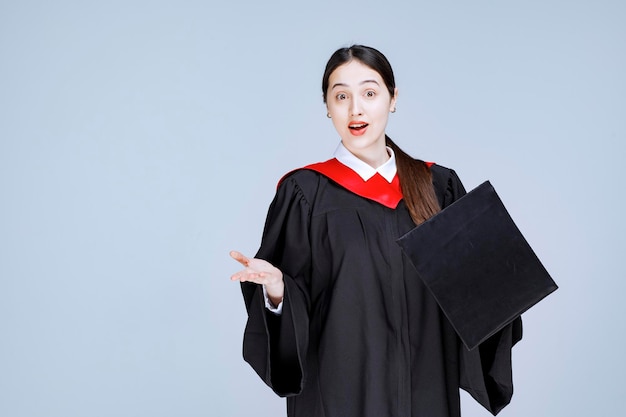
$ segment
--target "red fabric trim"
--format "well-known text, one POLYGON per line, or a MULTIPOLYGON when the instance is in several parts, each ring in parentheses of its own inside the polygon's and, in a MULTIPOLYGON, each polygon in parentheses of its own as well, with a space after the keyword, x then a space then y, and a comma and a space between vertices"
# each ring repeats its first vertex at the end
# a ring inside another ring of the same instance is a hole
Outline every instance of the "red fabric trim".
POLYGON ((329 161, 309 165, 304 167, 304 169, 310 169, 320 173, 352 192, 360 196, 377 202, 394 210, 403 198, 397 173, 390 184, 384 177, 377 173, 366 182, 354 171, 340 162, 335 158, 328 160, 329 161))
MULTIPOLYGON (((360 196, 377 202, 389 208, 395 209, 403 197, 401 190, 399 178, 397 173, 390 184, 387 180, 378 173, 367 181, 365 181, 354 171, 340 162, 335 158, 322 162, 308 165, 299 169, 309 169, 317 172, 325 176, 350 191, 360 196)), ((434 162, 425 162, 428 168, 435 164, 434 162)), ((286 176, 295 171, 295 170, 285 175, 278 183, 279 186, 286 176)))
MULTIPOLYGON (((401 191, 399 179, 397 173, 390 184, 378 173, 367 181, 365 181, 355 172, 334 158, 327 161, 308 165, 300 169, 309 169, 317 172, 325 176, 350 191, 360 196, 377 202, 389 208, 395 209, 403 197, 401 191)), ((280 179, 279 185, 284 180, 280 179)))

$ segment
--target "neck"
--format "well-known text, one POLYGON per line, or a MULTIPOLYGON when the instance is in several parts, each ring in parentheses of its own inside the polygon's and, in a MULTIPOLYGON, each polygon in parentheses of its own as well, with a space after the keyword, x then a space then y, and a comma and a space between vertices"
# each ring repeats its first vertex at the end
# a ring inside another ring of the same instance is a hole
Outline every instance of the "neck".
POLYGON ((382 146, 376 146, 371 148, 365 149, 347 149, 358 158, 373 168, 376 169, 382 165, 389 160, 390 156, 387 150, 385 143, 383 141, 382 146))

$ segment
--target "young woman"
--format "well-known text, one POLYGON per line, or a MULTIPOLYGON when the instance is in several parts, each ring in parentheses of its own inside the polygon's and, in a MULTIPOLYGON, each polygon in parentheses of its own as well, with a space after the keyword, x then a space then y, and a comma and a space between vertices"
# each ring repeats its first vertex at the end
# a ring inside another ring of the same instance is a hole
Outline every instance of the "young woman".
POLYGON ((366 46, 356 45, 337 50, 328 61, 322 82, 323 100, 341 141, 332 159, 291 172, 281 180, 269 211, 260 248, 254 259, 234 251, 230 255, 246 268, 232 275, 231 280, 240 281, 248 314, 244 338, 244 358, 276 393, 287 398, 288 417, 452 417, 460 415, 459 387, 465 389, 494 415, 509 402, 512 394, 510 348, 522 337, 519 319, 471 351, 467 350, 395 240, 466 193, 454 170, 410 158, 385 133, 389 113, 394 113, 398 94, 390 64, 381 52, 366 46))

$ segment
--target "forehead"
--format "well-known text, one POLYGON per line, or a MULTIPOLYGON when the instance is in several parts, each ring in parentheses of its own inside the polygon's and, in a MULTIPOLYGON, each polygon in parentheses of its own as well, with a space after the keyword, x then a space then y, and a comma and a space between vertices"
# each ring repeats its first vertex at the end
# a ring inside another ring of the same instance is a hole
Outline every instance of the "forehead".
POLYGON ((356 86, 365 81, 372 80, 377 82, 380 86, 384 86, 384 83, 379 73, 366 65, 357 60, 352 60, 336 68, 331 74, 329 78, 329 84, 331 89, 337 84, 341 84, 344 86, 356 86))

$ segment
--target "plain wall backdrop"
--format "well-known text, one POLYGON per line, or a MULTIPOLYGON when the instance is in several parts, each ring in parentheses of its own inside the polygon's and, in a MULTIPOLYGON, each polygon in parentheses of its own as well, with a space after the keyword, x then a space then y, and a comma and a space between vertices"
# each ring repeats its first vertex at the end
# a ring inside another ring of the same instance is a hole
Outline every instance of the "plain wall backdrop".
MULTIPOLYGON (((339 139, 326 115, 319 84, 326 60, 336 48, 359 42, 380 49, 393 64, 399 89, 398 111, 389 118, 388 134, 414 156, 456 169, 468 190, 490 179, 518 226, 561 288, 524 315, 525 339, 513 350, 515 394, 502 417, 619 416, 626 396, 624 346, 626 291, 624 198, 626 122, 626 5, 622 0, 426 1, 153 1, 0 1, 0 417, 285 416, 284 401, 273 395, 240 356, 245 312, 239 289, 228 277, 239 268, 227 255, 232 248, 253 256, 259 243, 265 215, 278 179, 290 169, 329 158, 339 139)), ((462 395, 463 417, 489 416, 469 396, 462 395)))

